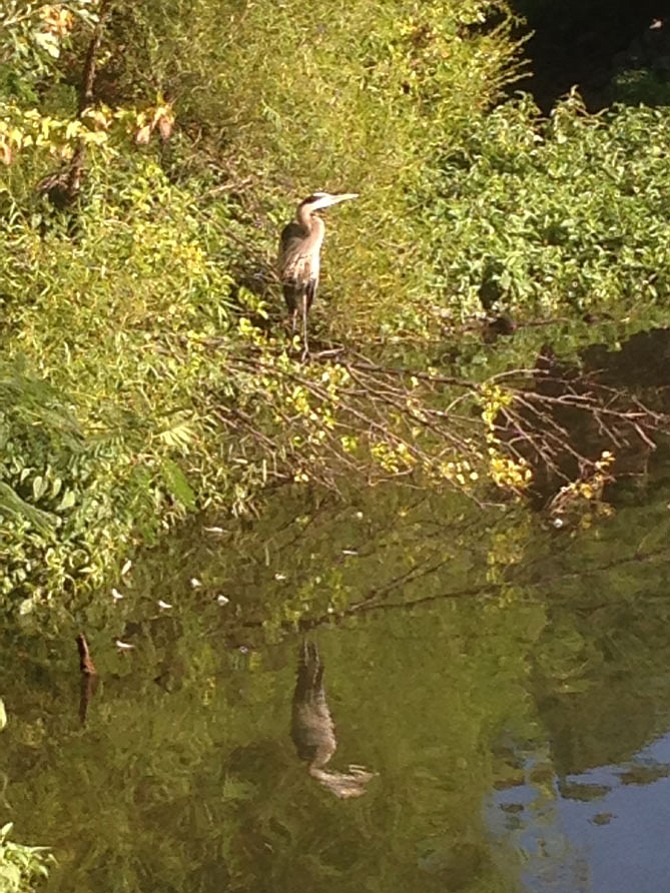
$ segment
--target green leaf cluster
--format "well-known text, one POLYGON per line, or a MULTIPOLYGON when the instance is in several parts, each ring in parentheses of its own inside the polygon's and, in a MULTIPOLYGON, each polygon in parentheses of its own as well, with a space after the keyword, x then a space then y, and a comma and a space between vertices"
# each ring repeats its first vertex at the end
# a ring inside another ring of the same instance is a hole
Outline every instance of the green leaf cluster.
POLYGON ((667 305, 670 267, 666 225, 668 174, 664 160, 668 150, 668 112, 663 109, 621 107, 611 114, 588 116, 576 94, 555 108, 548 121, 536 118, 528 101, 507 104, 495 110, 457 151, 446 151, 422 212, 432 228, 436 278, 430 295, 436 311, 449 307, 454 315, 471 314, 479 308, 511 308, 522 317, 552 316, 562 312, 592 312, 631 316, 643 323, 667 305))
POLYGON ((49 872, 49 865, 53 860, 44 847, 27 846, 9 840, 9 835, 13 826, 11 822, 0 828, 0 893, 29 893, 34 890, 38 881, 47 877, 49 872))
MULTIPOLYGON (((317 481, 335 486, 356 470, 406 475, 418 467, 439 471, 431 479, 466 488, 486 477, 487 423, 460 439, 466 458, 421 427, 428 410, 443 414, 454 394, 425 398, 417 381, 409 384, 404 405, 388 406, 374 423, 343 397, 356 390, 336 361, 303 368, 279 321, 283 312, 273 267, 278 232, 297 199, 317 188, 357 190, 362 198, 330 217, 321 290, 309 323, 315 338, 337 338, 357 347, 373 342, 395 367, 407 360, 432 371, 432 357, 405 342, 440 343, 454 321, 487 309, 511 307, 520 317, 596 310, 631 318, 633 326, 665 312, 669 261, 665 221, 667 112, 633 108, 594 118, 572 96, 545 122, 527 98, 500 103, 503 88, 518 74, 519 44, 504 3, 394 0, 382 7, 363 0, 315 5, 170 0, 167 4, 115 2, 98 46, 94 105, 76 116, 78 87, 100 5, 79 0, 69 4, 7 6, 0 94, 0 498, 2 597, 22 610, 109 581, 126 556, 196 510, 242 513, 252 509, 269 481, 317 481), (60 173, 85 150, 85 178, 77 206, 60 211, 36 185, 60 173), (63 53, 21 52, 24 30, 39 21, 62 31, 63 53), (30 86, 18 92, 7 72, 30 86)), ((491 370, 490 355, 477 341, 468 373, 483 379, 491 370)), ((516 339, 517 365, 526 367, 542 335, 516 339)), ((503 464, 488 477, 510 479, 514 470, 503 464)))

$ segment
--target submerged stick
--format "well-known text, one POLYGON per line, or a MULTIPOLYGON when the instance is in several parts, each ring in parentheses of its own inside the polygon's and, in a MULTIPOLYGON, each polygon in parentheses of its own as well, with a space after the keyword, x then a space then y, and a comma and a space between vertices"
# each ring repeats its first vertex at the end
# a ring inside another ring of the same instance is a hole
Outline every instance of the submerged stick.
POLYGON ((83 632, 77 635, 76 640, 79 653, 81 680, 78 716, 82 725, 86 723, 88 708, 91 700, 96 691, 99 679, 96 669, 91 657, 89 647, 85 636, 83 632))
POLYGON ((80 670, 82 674, 89 676, 93 676, 97 675, 97 671, 91 657, 89 647, 83 631, 77 635, 76 640, 78 648, 80 661, 80 670))

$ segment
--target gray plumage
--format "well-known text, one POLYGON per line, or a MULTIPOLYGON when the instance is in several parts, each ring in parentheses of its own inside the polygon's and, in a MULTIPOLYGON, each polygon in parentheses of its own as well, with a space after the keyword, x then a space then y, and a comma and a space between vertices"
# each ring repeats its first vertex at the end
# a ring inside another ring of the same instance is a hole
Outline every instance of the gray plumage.
POLYGON ((346 200, 356 198, 358 194, 343 194, 335 195, 318 191, 305 199, 298 205, 295 219, 284 227, 280 238, 278 267, 285 301, 292 321, 293 331, 296 327, 298 316, 302 319, 305 356, 309 351, 307 332, 307 316, 315 297, 318 285, 320 268, 320 253, 325 234, 325 225, 322 219, 316 215, 317 211, 346 200))
POLYGON ((326 700, 323 679, 324 668, 321 662, 316 644, 303 642, 300 652, 296 685, 293 700, 291 735, 299 757, 315 767, 320 768, 326 765, 336 750, 337 744, 334 732, 334 726, 326 700))
POLYGON ((366 786, 375 774, 360 766, 350 765, 347 772, 326 768, 337 748, 337 742, 334 723, 327 703, 323 680, 324 670, 317 647, 314 643, 303 641, 299 653, 298 669, 292 707, 291 735, 299 757, 308 764, 308 772, 316 781, 339 798, 359 797, 365 792, 366 786))

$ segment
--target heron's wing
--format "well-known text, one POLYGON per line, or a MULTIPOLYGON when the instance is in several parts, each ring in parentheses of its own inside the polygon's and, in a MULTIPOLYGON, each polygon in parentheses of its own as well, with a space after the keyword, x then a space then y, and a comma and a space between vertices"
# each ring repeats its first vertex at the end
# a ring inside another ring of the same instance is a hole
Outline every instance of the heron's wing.
POLYGON ((321 245, 320 229, 316 227, 310 232, 306 232, 304 228, 296 222, 290 222, 281 233, 279 252, 279 272, 281 280, 299 285, 303 285, 314 279, 318 279, 319 269, 319 253, 321 245))
POLYGON ((284 228, 281 233, 279 251, 280 258, 299 240, 307 240, 308 234, 300 224, 295 221, 291 221, 284 228))

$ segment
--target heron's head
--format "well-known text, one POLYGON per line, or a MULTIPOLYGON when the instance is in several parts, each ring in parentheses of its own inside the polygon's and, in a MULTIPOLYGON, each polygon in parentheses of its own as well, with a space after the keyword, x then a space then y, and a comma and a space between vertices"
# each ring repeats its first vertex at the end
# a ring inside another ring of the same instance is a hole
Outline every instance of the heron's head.
POLYGON ((332 194, 324 192, 314 192, 299 204, 298 209, 304 213, 310 214, 314 212, 344 201, 357 198, 358 194, 349 193, 339 194, 332 194))

